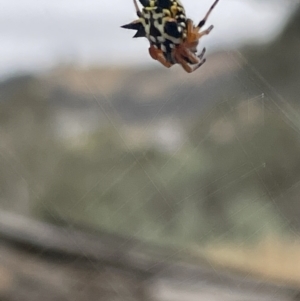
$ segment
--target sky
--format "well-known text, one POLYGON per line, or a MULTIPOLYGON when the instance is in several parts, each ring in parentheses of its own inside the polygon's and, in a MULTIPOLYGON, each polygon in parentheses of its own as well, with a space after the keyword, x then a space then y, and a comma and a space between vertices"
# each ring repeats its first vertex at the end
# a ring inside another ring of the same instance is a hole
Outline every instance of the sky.
MULTIPOLYGON (((148 65, 153 63, 148 54, 148 42, 144 38, 132 39, 134 32, 120 28, 120 26, 133 21, 136 17, 132 0, 14 0, 10 1, 0 0, 0 76, 22 72, 28 72, 44 70, 62 64, 74 64, 86 67, 92 65, 106 66, 131 65, 143 64, 148 65)), ((202 43, 207 49, 208 53, 220 49, 231 49, 246 44, 266 42, 275 37, 283 26, 290 14, 292 9, 291 5, 281 5, 276 1, 221 0, 208 20, 207 27, 212 23, 215 27, 209 36, 203 38, 202 43)), ((197 22, 205 15, 213 0, 182 0, 188 16, 197 22)))

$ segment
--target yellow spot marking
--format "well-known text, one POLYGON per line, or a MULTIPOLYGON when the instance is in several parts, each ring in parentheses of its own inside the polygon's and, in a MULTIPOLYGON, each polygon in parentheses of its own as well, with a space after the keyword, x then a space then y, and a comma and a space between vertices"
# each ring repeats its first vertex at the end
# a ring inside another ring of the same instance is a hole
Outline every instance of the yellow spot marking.
POLYGON ((177 6, 173 6, 171 7, 171 11, 174 17, 175 15, 176 17, 177 11, 177 6))
POLYGON ((167 9, 163 9, 163 13, 169 16, 171 16, 171 14, 170 10, 167 9))

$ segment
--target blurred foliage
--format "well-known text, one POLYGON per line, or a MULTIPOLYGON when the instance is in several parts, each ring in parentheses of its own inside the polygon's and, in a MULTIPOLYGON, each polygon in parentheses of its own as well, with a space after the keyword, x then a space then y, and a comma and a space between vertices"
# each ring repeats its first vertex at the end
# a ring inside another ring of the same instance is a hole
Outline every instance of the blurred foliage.
MULTIPOLYGON (((103 130, 91 135, 84 150, 72 149, 66 150, 60 162, 56 177, 41 203, 51 204, 59 215, 83 222, 90 222, 97 226, 112 231, 122 232, 128 234, 136 234, 141 237, 151 239, 160 237, 177 236, 180 231, 181 227, 176 218, 181 212, 184 207, 182 200, 189 195, 196 184, 195 177, 205 172, 205 166, 201 166, 199 160, 202 156, 200 152, 196 154, 187 146, 174 156, 150 147, 139 149, 124 149, 117 133, 110 128, 104 128, 103 130)), ((193 231, 186 231, 191 235, 193 231)), ((197 198, 196 194, 193 199, 197 198)))
MULTIPOLYGON (((284 110, 292 102, 295 113, 299 108, 298 99, 300 71, 299 48, 299 26, 300 14, 299 10, 278 40, 263 48, 242 50, 248 63, 232 77, 248 80, 245 96, 240 91, 235 98, 225 96, 224 91, 212 95, 214 85, 219 86, 218 79, 206 86, 211 96, 217 95, 210 113, 202 112, 195 117, 178 121, 183 128, 182 142, 175 151, 162 150, 155 141, 133 145, 126 139, 126 125, 114 118, 112 126, 104 124, 91 131, 72 137, 59 136, 55 130, 59 105, 50 102, 48 91, 39 80, 29 77, 22 77, 2 83, 0 91, 0 167, 0 194, 1 206, 57 222, 87 224, 103 229, 157 242, 182 244, 203 242, 213 239, 251 241, 270 233, 285 235, 300 232, 300 205, 299 200, 300 184, 299 128, 292 126, 284 116, 284 110), (266 91, 265 95, 249 100, 252 79, 248 72, 254 70, 265 80, 259 83, 261 91, 266 91), (285 99, 280 105, 276 98, 282 94, 285 99)), ((200 103, 205 97, 195 96, 191 103, 200 103)), ((225 78, 226 86, 232 84, 225 78)))
POLYGON ((40 88, 37 82, 33 78, 24 76, 13 80, 9 80, 2 84, 0 107, 0 130, 1 134, 0 149, 1 163, 0 184, 0 194, 1 204, 5 207, 12 208, 23 214, 30 213, 32 203, 44 189, 52 172, 59 154, 56 150, 56 145, 52 143, 51 130, 51 110, 46 100, 46 96, 40 88))
MULTIPOLYGON (((127 145, 122 132, 116 131, 114 127, 106 126, 75 138, 81 143, 74 143, 73 138, 58 138, 51 129, 52 109, 47 107, 44 93, 40 94, 33 80, 29 80, 6 102, 1 104, 1 128, 6 130, 2 143, 2 157, 8 160, 1 160, 2 168, 0 187, 4 206, 10 206, 20 211, 27 204, 36 215, 54 221, 70 221, 137 237, 156 242, 173 243, 201 242, 213 239, 255 239, 269 232, 287 232, 292 226, 300 228, 299 222, 290 217, 285 209, 288 200, 279 197, 300 179, 299 138, 279 116, 263 104, 261 99, 251 101, 226 102, 216 106, 209 118, 195 119, 194 124, 185 134, 185 143, 174 152, 162 150, 154 143, 138 147, 127 145), (13 166, 7 166, 8 162, 13 162, 13 166)), ((115 122, 115 126, 120 129, 125 126, 115 122)), ((295 203, 294 210, 299 210, 299 204, 295 203)))

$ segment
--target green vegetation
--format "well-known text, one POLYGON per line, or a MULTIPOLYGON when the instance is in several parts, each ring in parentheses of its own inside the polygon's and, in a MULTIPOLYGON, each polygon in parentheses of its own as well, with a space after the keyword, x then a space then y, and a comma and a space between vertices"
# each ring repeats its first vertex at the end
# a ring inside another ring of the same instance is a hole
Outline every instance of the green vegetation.
MULTIPOLYGON (((1 104, 1 128, 6 129, 1 143, 2 169, 0 183, 2 206, 56 222, 76 223, 136 237, 147 241, 179 245, 195 244, 214 241, 252 241, 271 233, 286 235, 299 226, 293 214, 299 205, 291 196, 287 198, 284 194, 300 180, 299 140, 297 134, 268 106, 262 106, 260 99, 249 102, 226 102, 216 106, 208 117, 204 115, 194 120, 191 130, 186 129, 181 146, 171 151, 162 150, 154 143, 131 145, 122 130, 117 131, 115 127, 103 126, 91 132, 74 137, 64 138, 57 136, 53 128, 55 109, 47 106, 44 98, 40 96, 34 80, 29 79, 19 92, 11 96, 10 101, 1 104)), ((115 121, 117 129, 123 129, 115 121)))

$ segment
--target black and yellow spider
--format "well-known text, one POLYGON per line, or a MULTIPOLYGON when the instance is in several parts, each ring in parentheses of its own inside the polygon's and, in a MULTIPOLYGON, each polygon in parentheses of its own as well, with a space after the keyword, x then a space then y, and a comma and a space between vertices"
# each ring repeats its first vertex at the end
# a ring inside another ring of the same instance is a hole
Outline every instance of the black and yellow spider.
POLYGON ((198 69, 206 60, 204 57, 205 49, 197 56, 197 48, 200 38, 205 35, 209 34, 213 27, 212 25, 204 31, 200 31, 205 24, 211 12, 217 4, 219 0, 215 0, 203 19, 195 26, 192 20, 187 18, 183 6, 179 0, 139 0, 143 6, 142 12, 139 8, 136 0, 133 0, 138 18, 138 19, 121 27, 125 28, 137 30, 135 37, 145 37, 150 41, 149 53, 152 58, 159 61, 163 65, 168 68, 176 64, 180 64, 186 72, 190 73, 198 69))

